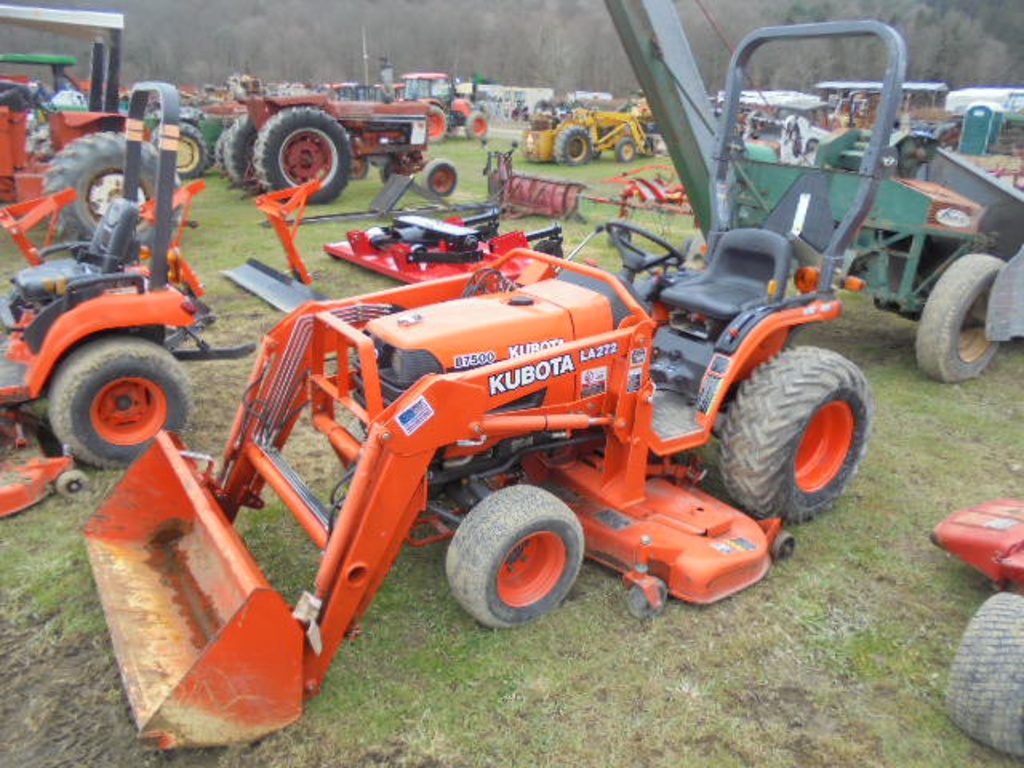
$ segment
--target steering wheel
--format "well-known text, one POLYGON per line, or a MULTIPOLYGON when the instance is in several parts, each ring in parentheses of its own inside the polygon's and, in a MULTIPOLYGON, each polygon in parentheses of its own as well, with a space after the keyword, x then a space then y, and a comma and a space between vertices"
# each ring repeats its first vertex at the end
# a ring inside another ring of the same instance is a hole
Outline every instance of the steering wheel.
POLYGON ((469 279, 462 293, 463 298, 495 293, 509 292, 516 289, 516 284, 499 270, 491 267, 483 267, 475 271, 469 279))
POLYGON ((666 240, 650 231, 629 222, 621 220, 612 220, 605 225, 605 229, 614 247, 619 251, 623 266, 630 280, 639 273, 648 271, 663 264, 673 264, 679 268, 685 261, 685 254, 666 240), (652 251, 642 248, 633 241, 633 236, 637 236, 656 246, 658 251, 652 251))

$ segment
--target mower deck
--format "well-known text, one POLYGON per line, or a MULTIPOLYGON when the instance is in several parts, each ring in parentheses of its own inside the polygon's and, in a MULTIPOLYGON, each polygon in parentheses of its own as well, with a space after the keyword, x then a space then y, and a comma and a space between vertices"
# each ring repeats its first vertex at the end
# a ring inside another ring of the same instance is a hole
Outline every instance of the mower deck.
POLYGON ((1024 582, 1024 500, 1002 499, 980 504, 954 512, 937 526, 932 534, 932 541, 938 546, 961 558, 990 578, 1001 588, 1012 582, 1019 583, 1024 582))

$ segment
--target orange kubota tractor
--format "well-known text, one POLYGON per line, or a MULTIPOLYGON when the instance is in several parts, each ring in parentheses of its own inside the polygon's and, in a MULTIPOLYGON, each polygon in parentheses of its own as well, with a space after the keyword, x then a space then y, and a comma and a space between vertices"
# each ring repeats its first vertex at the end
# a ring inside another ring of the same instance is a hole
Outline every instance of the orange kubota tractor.
POLYGON ((0 515, 11 514, 39 500, 54 482, 59 490, 74 490, 82 483, 80 474, 69 474, 73 457, 98 467, 127 466, 160 430, 184 427, 191 408, 190 384, 178 360, 238 356, 251 351, 252 345, 216 350, 198 335, 213 319, 199 298, 203 289, 178 250, 168 248, 172 237, 179 94, 169 85, 140 85, 135 88, 128 117, 123 196, 110 204, 92 239, 25 252, 32 264, 16 273, 11 291, 0 299, 0 319, 5 333, 0 339, 0 436, 4 482, 0 486, 0 515), (137 202, 144 140, 143 116, 150 90, 159 94, 162 117, 157 185, 153 213, 142 212, 137 202), (47 429, 39 431, 30 405, 45 397, 47 429), (152 221, 146 262, 139 236, 139 223, 148 215, 152 221), (195 350, 181 347, 188 340, 197 343, 195 350), (71 255, 43 260, 63 251, 71 255), (43 437, 37 448, 34 436, 43 437))
MULTIPOLYGON (((606 227, 624 262, 619 274, 518 248, 477 272, 346 299, 304 303, 266 335, 218 469, 162 432, 86 526, 87 549, 130 703, 142 736, 165 747, 251 740, 298 719, 304 699, 317 694, 335 652, 354 633, 403 545, 449 540, 446 567, 451 592, 468 613, 488 628, 514 627, 555 609, 571 590, 584 556, 622 574, 632 614, 649 618, 664 610, 668 597, 709 604, 758 582, 795 544, 782 523, 806 521, 833 504, 854 475, 866 449, 874 402, 863 373, 831 350, 789 345, 797 328, 837 317, 842 307, 832 286, 833 268, 871 204, 878 176, 865 174, 857 205, 830 232, 821 271, 791 273, 801 231, 816 230, 815 212, 828 211, 827 190, 798 184, 778 205, 771 229, 713 229, 707 271, 687 270, 681 250, 630 223, 616 222, 606 227), (269 488, 289 509, 323 555, 309 589, 290 603, 270 585, 235 525, 243 507, 261 508, 269 488), (307 484, 287 443, 304 415, 338 462, 330 491, 307 484), (736 508, 699 488, 703 471, 693 454, 718 435, 720 473, 736 508), (500 270, 504 260, 531 259, 513 284, 500 270)), ((774 35, 769 28, 744 44, 756 47, 774 35)), ((867 151, 879 160, 881 137, 867 151)))

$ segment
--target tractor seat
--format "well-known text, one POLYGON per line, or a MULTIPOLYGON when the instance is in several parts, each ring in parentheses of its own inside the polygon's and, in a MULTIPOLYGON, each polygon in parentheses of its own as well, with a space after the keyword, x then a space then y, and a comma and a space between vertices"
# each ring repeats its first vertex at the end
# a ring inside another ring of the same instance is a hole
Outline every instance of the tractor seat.
POLYGON ((136 236, 140 215, 140 208, 138 204, 125 198, 118 198, 110 203, 95 231, 91 240, 75 257, 80 261, 98 267, 101 274, 110 274, 122 271, 124 267, 138 261, 140 245, 136 236))
POLYGON ((671 308, 697 313, 719 320, 729 320, 748 308, 781 300, 788 280, 793 250, 789 240, 774 232, 761 229, 735 229, 722 234, 709 260, 709 265, 706 271, 679 280, 661 291, 660 299, 671 308), (769 297, 769 290, 774 280, 773 294, 769 297))
POLYGON ((135 235, 139 217, 139 206, 121 197, 111 203, 98 226, 91 240, 83 245, 74 245, 75 257, 49 260, 40 265, 25 268, 19 271, 12 281, 18 294, 24 302, 45 303, 63 294, 70 283, 79 278, 121 272, 125 266, 138 260, 139 244, 135 235))
POLYGON ((31 303, 47 302, 64 293, 66 286, 77 278, 96 275, 100 272, 96 266, 80 262, 73 258, 63 258, 45 262, 39 265, 21 269, 12 280, 17 294, 22 300, 31 303))

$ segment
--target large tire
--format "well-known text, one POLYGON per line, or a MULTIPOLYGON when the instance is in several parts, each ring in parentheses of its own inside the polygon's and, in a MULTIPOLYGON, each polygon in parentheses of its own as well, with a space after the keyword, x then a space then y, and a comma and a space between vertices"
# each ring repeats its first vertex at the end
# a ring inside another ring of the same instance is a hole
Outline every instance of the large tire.
POLYGON ((245 116, 236 120, 228 130, 229 134, 225 140, 223 151, 224 157, 224 169, 230 179, 236 186, 245 187, 255 186, 256 182, 253 166, 253 152, 258 133, 255 124, 249 117, 245 116))
POLYGON ((213 162, 212 152, 199 128, 191 123, 180 123, 180 138, 177 159, 177 173, 181 179, 189 180, 203 177, 213 162))
POLYGON ((423 170, 422 175, 425 187, 432 193, 441 197, 448 197, 454 193, 458 184, 458 171, 452 162, 442 158, 438 158, 429 162, 423 170))
POLYGON ((994 256, 983 254, 968 254, 954 261, 936 283, 927 301, 918 326, 915 346, 918 365, 928 376, 941 382, 952 383, 977 377, 990 363, 1000 344, 987 339, 985 327, 989 293, 999 271, 1005 263, 994 256))
POLYGON ((348 184, 352 161, 352 155, 347 132, 337 120, 322 110, 310 107, 300 107, 281 111, 268 120, 259 133, 254 150, 254 166, 261 182, 267 189, 276 190, 298 186, 316 178, 322 180, 321 188, 308 199, 310 203, 317 204, 330 202, 336 199, 348 184))
POLYGON ((756 518, 779 517, 788 522, 805 522, 832 505, 855 474, 865 454, 875 403, 868 383, 860 369, 838 353, 814 347, 789 348, 755 370, 749 379, 741 384, 721 432, 720 466, 725 486, 736 502, 756 518))
POLYGON ((192 412, 192 399, 189 381, 179 362, 163 347, 143 339, 124 336, 114 336, 87 343, 73 352, 58 368, 50 387, 48 413, 51 427, 58 440, 69 447, 76 458, 96 467, 115 468, 126 466, 143 451, 160 429, 175 431, 185 427, 192 412))
MULTIPOLYGON (((58 226, 61 237, 67 240, 89 240, 110 203, 123 195, 123 171, 126 140, 123 134, 103 132, 82 137, 72 142, 56 155, 45 174, 44 193, 51 194, 69 187, 76 191, 77 198, 61 211, 58 226)), ((143 143, 140 182, 141 195, 149 200, 155 193, 158 159, 158 151, 148 143, 143 143)))
POLYGON ((568 594, 581 568, 584 546, 584 535, 579 521, 566 504, 550 493, 531 485, 514 485, 502 489, 486 497, 469 512, 450 543, 446 559, 446 571, 452 593, 463 608, 481 624, 494 628, 508 628, 537 618, 556 608, 568 594))
POLYGON ((1024 756, 1024 597, 1011 593, 999 593, 987 599, 968 625, 951 668, 947 703, 951 719, 971 737, 997 750, 1020 757, 1024 756))
POLYGON ((231 135, 232 126, 228 126, 221 132, 216 141, 213 154, 215 167, 222 172, 226 174, 225 149, 227 142, 231 135))
POLYGON ((558 133, 555 139, 553 153, 556 162, 563 165, 576 166, 588 163, 592 158, 593 149, 589 131, 584 126, 574 125, 566 128, 558 133))

